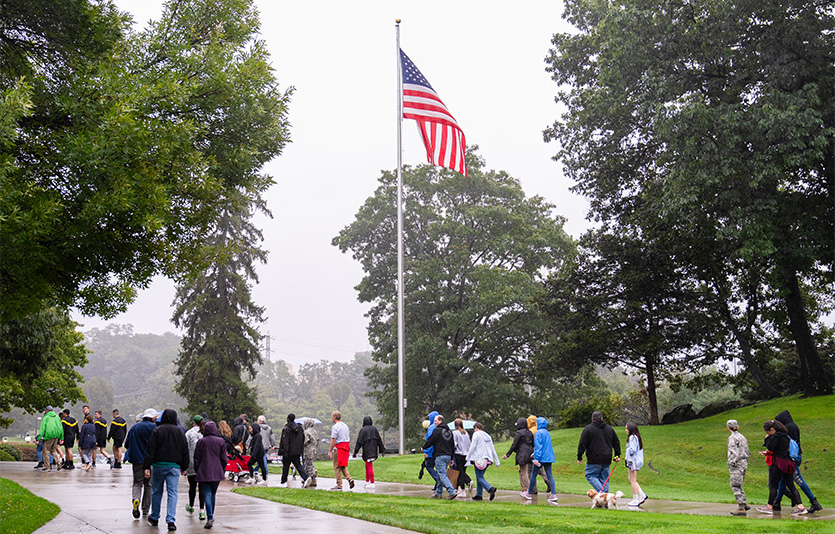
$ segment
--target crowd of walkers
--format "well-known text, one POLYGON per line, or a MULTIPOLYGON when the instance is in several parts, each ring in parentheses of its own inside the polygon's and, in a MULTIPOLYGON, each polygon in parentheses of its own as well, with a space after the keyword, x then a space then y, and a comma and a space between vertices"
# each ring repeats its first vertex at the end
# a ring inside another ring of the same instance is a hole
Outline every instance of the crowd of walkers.
MULTIPOLYGON (((77 440, 83 470, 95 469, 98 453, 112 469, 121 469, 123 461, 132 463, 132 516, 138 520, 142 514, 153 527, 159 524, 163 491, 168 496, 165 520, 170 531, 176 530, 177 489, 180 475, 188 479, 188 502, 184 509, 191 515, 197 500, 199 517, 206 529, 212 529, 218 484, 237 469, 251 485, 268 479, 267 454, 275 451, 282 460, 281 487, 286 487, 291 467, 301 476, 303 488, 317 487, 318 471, 316 465, 319 437, 311 417, 300 424, 291 412, 277 441, 263 414, 251 425, 245 413, 234 419, 232 427, 225 420, 215 424, 206 413, 195 415, 186 431, 171 408, 160 413, 151 408, 136 417, 137 422, 129 430, 116 409, 109 427, 100 410, 92 413, 85 404, 81 423, 72 417, 68 408, 56 413, 51 406, 45 410, 38 437, 38 465, 43 471, 75 469, 72 450, 77 440), (112 441, 111 455, 106 451, 107 441, 112 441)), ((447 498, 494 499, 497 490, 484 478, 490 465, 501 465, 492 438, 479 422, 473 424, 472 438, 459 417, 451 425, 435 410, 424 420, 425 437, 421 475, 425 469, 434 480, 433 496, 440 499, 446 490, 447 498), (475 472, 475 486, 466 470, 471 465, 475 472)), ((765 436, 763 455, 769 468, 769 496, 767 504, 756 509, 768 515, 780 510, 780 500, 785 493, 792 500, 792 514, 814 513, 822 508, 800 473, 801 454, 800 431, 787 410, 763 425, 765 436), (810 500, 810 508, 803 507, 798 486, 810 500)), ((545 481, 549 504, 557 504, 556 485, 551 468, 556 458, 546 418, 532 416, 518 419, 512 444, 501 460, 515 453, 522 498, 530 501, 537 492, 537 475, 545 481)), ((586 456, 585 477, 597 495, 608 493, 612 462, 620 462, 621 446, 616 431, 604 421, 602 412, 594 411, 590 424, 581 431, 576 458, 580 465, 586 456)), ((731 514, 744 515, 750 510, 743 487, 750 453, 746 438, 739 431, 738 421, 728 420, 728 460, 730 484, 738 506, 731 514)), ((349 472, 350 432, 339 411, 334 411, 328 459, 332 460, 336 484, 330 490, 342 490, 344 479, 352 489, 356 484, 349 472)), ((636 478, 644 463, 643 441, 637 424, 629 422, 624 426, 627 442, 624 458, 633 497, 628 506, 641 506, 648 498, 636 478)), ((353 450, 354 457, 361 453, 365 466, 366 489, 375 487, 373 462, 386 452, 383 441, 370 416, 365 417, 353 450)))

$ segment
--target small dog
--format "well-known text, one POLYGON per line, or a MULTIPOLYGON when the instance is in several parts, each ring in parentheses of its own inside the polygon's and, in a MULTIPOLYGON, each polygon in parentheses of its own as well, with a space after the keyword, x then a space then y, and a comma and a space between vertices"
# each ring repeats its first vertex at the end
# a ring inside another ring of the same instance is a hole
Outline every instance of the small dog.
POLYGON ((592 500, 592 509, 597 507, 604 508, 611 508, 618 509, 618 499, 623 496, 623 492, 619 491, 615 493, 598 493, 595 489, 590 489, 587 493, 588 497, 592 500))

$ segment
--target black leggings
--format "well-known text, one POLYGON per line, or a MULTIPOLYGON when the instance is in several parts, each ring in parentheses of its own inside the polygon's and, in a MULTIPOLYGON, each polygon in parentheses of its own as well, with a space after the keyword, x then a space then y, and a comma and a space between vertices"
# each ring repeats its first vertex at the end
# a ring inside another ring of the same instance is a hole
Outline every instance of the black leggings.
MULTIPOLYGON (((259 456, 250 456, 250 459, 247 463, 247 467, 249 471, 250 477, 254 476, 254 466, 264 466, 263 458, 264 460, 264 454, 259 456)), ((263 480, 267 481, 267 475, 266 471, 262 468, 262 476, 263 480)))
POLYGON ((204 496, 202 492, 197 491, 198 484, 196 480, 196 475, 188 475, 187 478, 189 486, 188 495, 189 493, 189 506, 193 506, 196 494, 199 499, 199 509, 202 510, 205 508, 204 496))
POLYGON ((802 503, 799 493, 793 481, 793 473, 785 473, 779 469, 776 465, 769 466, 769 476, 768 480, 769 492, 768 505, 780 505, 780 502, 775 502, 781 480, 783 483, 784 491, 791 499, 792 506, 796 506, 802 503))
POLYGON ((459 471, 459 475, 457 483, 457 487, 459 488, 466 489, 469 484, 472 480, 466 473, 466 459, 465 455, 455 454, 454 456, 455 468, 459 471))

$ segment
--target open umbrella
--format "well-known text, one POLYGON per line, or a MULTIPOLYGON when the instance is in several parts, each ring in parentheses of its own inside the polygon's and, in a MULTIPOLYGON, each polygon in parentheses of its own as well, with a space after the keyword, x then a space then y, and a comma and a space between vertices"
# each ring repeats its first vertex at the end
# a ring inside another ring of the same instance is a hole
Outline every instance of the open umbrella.
POLYGON ((297 417, 294 421, 298 424, 303 425, 306 420, 311 419, 314 423, 315 424, 322 424, 322 423, 319 419, 315 418, 307 417, 297 417))
MULTIPOLYGON (((477 421, 467 420, 463 420, 463 427, 465 430, 469 430, 473 429, 476 422, 477 421)), ((448 427, 451 429, 455 428, 454 420, 453 422, 448 423, 448 427)))

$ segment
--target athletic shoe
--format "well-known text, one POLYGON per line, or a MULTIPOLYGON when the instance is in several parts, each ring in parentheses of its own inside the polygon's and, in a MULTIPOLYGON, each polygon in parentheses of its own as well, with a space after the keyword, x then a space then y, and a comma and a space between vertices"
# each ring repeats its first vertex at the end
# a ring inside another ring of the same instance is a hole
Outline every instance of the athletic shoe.
POLYGON ((213 520, 207 520, 206 524, 204 525, 204 529, 211 529, 213 526, 213 520))
POLYGON ((448 495, 447 499, 450 500, 454 500, 458 496, 458 492, 457 491, 450 494, 448 495))
POLYGON ((140 516, 139 505, 140 507, 140 502, 137 498, 132 501, 133 510, 132 508, 132 513, 133 517, 138 519, 140 516))
POLYGON ((475 496, 471 498, 473 499, 471 500, 476 501, 482 501, 483 499, 483 497, 479 496, 475 496))
POLYGON ((302 485, 303 488, 308 488, 312 483, 312 478, 310 477, 308 477, 304 482, 302 485))
POLYGON ((34 469, 43 469, 44 467, 44 466, 43 462, 39 462, 35 467, 34 465, 34 469))
POLYGON ((633 499, 628 502, 627 505, 631 507, 636 507, 640 505, 640 502, 638 496, 633 496, 633 499))
POLYGON ((353 479, 349 479, 349 488, 352 489, 355 487, 355 483, 353 479))
POLYGON ((190 514, 192 514, 194 511, 193 505, 191 505, 187 503, 185 506, 185 510, 190 514))
POLYGON ((773 514, 773 509, 766 506, 760 506, 756 508, 757 511, 766 514, 773 514))
POLYGON ((808 512, 805 508, 801 508, 798 506, 799 507, 794 507, 791 512, 791 515, 803 515, 808 513, 808 512))
POLYGON ((554 504, 555 504, 558 502, 558 498, 556 494, 550 494, 550 495, 547 500, 547 502, 554 504))
POLYGON ((204 510, 200 510, 199 513, 199 520, 205 520, 206 518, 206 514, 204 510))
POLYGON ((364 487, 367 489, 375 489, 375 483, 371 482, 370 483, 366 483, 364 487))
POLYGON ((171 522, 169 523, 167 523, 167 527, 168 531, 176 531, 177 529, 175 523, 171 522))
POLYGON ((339 486, 335 486, 330 488, 330 491, 342 491, 342 488, 339 486))
POLYGON ((158 526, 158 520, 153 519, 149 517, 148 520, 148 521, 150 525, 155 527, 158 526))
POLYGON ((638 507, 639 506, 645 502, 648 498, 648 497, 643 491, 639 497, 638 507))
POLYGON ((519 493, 521 497, 528 500, 532 500, 532 495, 530 494, 526 491, 523 491, 519 493))
POLYGON ((287 482, 283 482, 279 484, 278 487, 282 488, 286 488, 288 487, 288 483, 287 482))
POLYGON ((490 501, 494 500, 496 492, 496 488, 495 487, 491 487, 491 488, 489 491, 489 495, 490 495, 489 499, 490 501))

